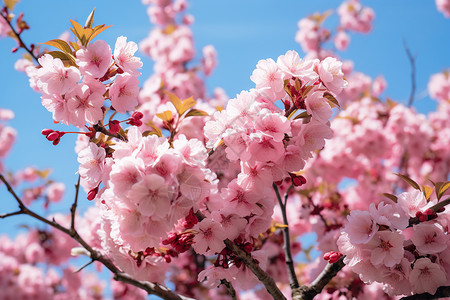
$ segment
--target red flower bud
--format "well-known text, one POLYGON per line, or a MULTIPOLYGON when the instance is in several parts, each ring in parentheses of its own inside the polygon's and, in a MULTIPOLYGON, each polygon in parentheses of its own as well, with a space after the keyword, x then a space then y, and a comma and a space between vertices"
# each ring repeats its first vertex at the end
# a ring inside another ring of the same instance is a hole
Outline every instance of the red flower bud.
POLYGON ((133 118, 139 120, 143 118, 143 113, 138 111, 137 111, 133 113, 132 116, 133 118))
POLYGON ((289 173, 290 176, 294 185, 296 186, 300 186, 306 183, 307 182, 305 178, 305 177, 291 173, 289 173))
POLYGON ((50 134, 48 134, 46 138, 50 141, 54 141, 59 138, 60 138, 60 136, 58 132, 56 131, 51 132, 50 134))
POLYGON ((120 123, 118 120, 113 120, 109 122, 109 130, 111 134, 117 134, 119 132, 121 128, 120 123))
POLYGON ((46 135, 46 136, 55 131, 51 129, 43 129, 41 132, 42 135, 46 135))
POLYGON ((98 186, 95 188, 90 190, 87 195, 87 199, 90 201, 94 199, 96 196, 98 192, 98 186))

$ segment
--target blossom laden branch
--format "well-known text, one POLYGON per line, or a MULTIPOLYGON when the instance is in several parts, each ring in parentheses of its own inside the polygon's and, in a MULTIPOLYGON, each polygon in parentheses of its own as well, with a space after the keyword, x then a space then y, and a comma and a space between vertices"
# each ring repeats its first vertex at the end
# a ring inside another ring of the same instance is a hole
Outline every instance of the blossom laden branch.
POLYGON ((300 286, 299 285, 295 271, 294 265, 294 261, 292 256, 291 249, 290 237, 289 228, 286 211, 286 207, 289 190, 290 190, 292 186, 286 191, 284 204, 281 198, 277 185, 273 182, 273 188, 276 194, 277 198, 282 214, 283 222, 286 226, 282 229, 284 241, 283 250, 284 248, 286 266, 287 266, 289 276, 289 280, 292 291, 300 286))
MULTIPOLYGON (((27 51, 34 60, 40 65, 38 58, 33 52, 34 45, 32 44, 30 49, 26 44, 25 44, 21 37, 21 34, 17 32, 13 25, 12 25, 10 20, 9 20, 7 8, 6 7, 0 12, 0 16, 3 18, 10 28, 15 38, 17 39, 18 47, 23 48, 27 51)), ((17 50, 17 48, 12 50, 15 52, 14 50, 17 50)))
POLYGON ((268 292, 272 295, 273 299, 278 300, 284 300, 286 299, 277 286, 275 282, 265 271, 260 268, 258 263, 252 258, 252 256, 241 249, 234 243, 228 239, 224 241, 226 246, 239 258, 245 263, 245 264, 254 274, 265 287, 268 292))
MULTIPOLYGON (((74 228, 67 228, 57 223, 54 219, 51 221, 28 209, 17 195, 9 183, 1 173, 0 175, 0 179, 6 186, 8 191, 16 200, 19 206, 20 210, 16 212, 4 215, 4 217, 20 214, 26 214, 68 235, 78 242, 82 246, 87 250, 92 261, 89 264, 95 261, 99 261, 114 274, 114 279, 140 288, 144 290, 149 294, 155 295, 167 300, 193 300, 193 298, 186 297, 175 293, 169 289, 158 284, 144 281, 139 281, 134 279, 128 274, 123 272, 115 266, 113 262, 91 247, 78 233, 74 228)), ((76 212, 76 206, 72 206, 71 212, 76 212)))
POLYGON ((228 293, 231 297, 233 300, 237 300, 236 292, 234 288, 230 282, 224 279, 220 281, 222 282, 221 283, 225 285, 227 289, 228 293))
POLYGON ((292 290, 292 300, 310 300, 320 293, 323 289, 336 275, 345 265, 343 261, 344 257, 343 256, 340 260, 335 263, 331 264, 327 264, 327 265, 322 271, 319 275, 312 283, 310 286, 303 285, 296 289, 292 290))

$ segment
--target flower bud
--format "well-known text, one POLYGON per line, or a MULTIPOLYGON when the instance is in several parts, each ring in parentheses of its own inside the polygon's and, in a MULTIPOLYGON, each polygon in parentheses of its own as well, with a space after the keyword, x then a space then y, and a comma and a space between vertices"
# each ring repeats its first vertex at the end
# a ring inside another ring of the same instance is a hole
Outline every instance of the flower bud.
POLYGON ((46 136, 55 131, 51 129, 43 129, 41 132, 41 134, 46 136))
POLYGON ((58 139, 59 139, 60 135, 59 132, 55 131, 51 132, 50 134, 48 134, 46 138, 50 141, 54 141, 58 139))

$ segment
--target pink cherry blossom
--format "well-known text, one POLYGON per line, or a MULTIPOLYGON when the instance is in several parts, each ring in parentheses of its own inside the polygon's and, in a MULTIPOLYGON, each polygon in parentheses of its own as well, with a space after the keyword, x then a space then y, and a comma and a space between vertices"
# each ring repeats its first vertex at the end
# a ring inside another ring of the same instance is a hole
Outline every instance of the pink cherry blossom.
POLYGON ((135 52, 139 49, 138 48, 137 44, 133 42, 127 42, 127 38, 123 36, 117 38, 114 51, 114 59, 117 65, 125 72, 127 72, 133 75, 140 75, 140 73, 137 69, 141 68, 143 64, 139 58, 134 56, 135 52))
POLYGON ((279 69, 285 73, 284 79, 291 77, 297 77, 306 81, 307 82, 314 83, 318 79, 318 75, 313 69, 315 65, 318 61, 312 60, 301 60, 297 52, 292 50, 288 50, 285 55, 278 56, 277 63, 279 69))
POLYGON ((207 77, 208 76, 209 76, 217 65, 217 53, 215 49, 212 45, 207 45, 202 49, 203 57, 204 57, 202 61, 203 71, 207 77))
POLYGON ((70 112, 71 118, 71 123, 76 126, 80 128, 84 127, 86 123, 93 125, 98 123, 103 117, 103 113, 102 109, 104 101, 103 93, 99 92, 91 91, 88 85, 84 84, 78 86, 66 95, 67 104, 67 108, 70 112))
POLYGON ((414 244, 419 252, 423 254, 434 254, 439 253, 443 251, 447 248, 448 238, 443 229, 441 225, 437 223, 421 223, 417 225, 414 225, 414 233, 411 240, 414 244))
POLYGON ((409 277, 410 282, 413 289, 413 292, 418 294, 427 292, 433 295, 436 291, 438 287, 445 284, 447 280, 446 275, 438 264, 434 263, 433 264, 429 258, 420 258, 414 262, 414 265, 409 277))
POLYGON ((193 246, 196 252, 200 254, 215 253, 220 252, 225 246, 224 241, 226 237, 225 233, 223 229, 218 222, 211 219, 205 219, 200 222, 194 226, 193 231, 194 229, 197 233, 194 238, 194 242, 193 246))
POLYGON ((404 250, 403 247, 404 236, 397 232, 385 231, 381 231, 376 233, 367 245, 371 251, 371 255, 370 262, 376 266, 382 264, 388 267, 392 267, 397 264, 400 263, 403 257, 404 250))
POLYGON ((62 198, 64 194, 65 190, 65 185, 64 183, 54 182, 56 183, 51 183, 47 188, 47 198, 52 202, 59 202, 62 198))
POLYGON ((348 45, 350 42, 350 37, 346 32, 341 30, 340 32, 339 30, 334 39, 334 43, 336 48, 341 51, 345 51, 347 49, 348 45))
POLYGON ((446 18, 450 18, 450 1, 446 0, 435 0, 435 1, 438 11, 442 12, 446 18))
POLYGON ((128 196, 137 206, 140 212, 145 216, 150 216, 154 219, 164 218, 164 214, 169 210, 173 196, 168 185, 166 184, 164 179, 160 176, 155 174, 151 174, 144 177, 142 181, 134 185, 129 192, 128 196))
POLYGON ((81 76, 80 71, 76 68, 72 66, 68 68, 64 67, 63 62, 58 58, 53 58, 50 54, 46 54, 39 58, 39 62, 42 68, 38 69, 37 73, 38 79, 38 85, 42 91, 48 94, 53 94, 62 95, 68 92, 73 89, 80 80, 81 76))
POLYGON ((134 109, 138 103, 139 86, 138 88, 139 81, 136 77, 126 73, 116 77, 112 85, 109 90, 109 94, 111 101, 112 106, 119 112, 123 114, 134 109))
POLYGON ((333 57, 327 57, 319 64, 318 69, 318 73, 323 84, 334 93, 338 95, 347 84, 347 83, 343 78, 344 75, 342 71, 342 62, 337 60, 333 57))
POLYGON ((264 89, 264 93, 269 93, 271 98, 275 99, 280 98, 283 94, 283 87, 284 85, 282 75, 277 65, 273 59, 267 59, 265 60, 260 60, 256 66, 256 68, 250 78, 256 85, 256 89, 267 88, 269 89, 265 90, 264 89))
POLYGON ((111 58, 112 54, 111 50, 109 46, 105 41, 101 40, 96 41, 88 44, 86 48, 82 48, 76 52, 76 62, 79 67, 80 72, 84 75, 85 74, 89 75, 95 78, 100 78, 104 75, 109 68, 111 64, 111 58))
POLYGON ((316 92, 309 93, 305 101, 307 111, 313 118, 321 123, 327 123, 332 115, 332 110, 326 98, 323 97, 323 91, 314 91, 316 92))
POLYGON ((414 190, 410 192, 405 192, 399 195, 398 198, 398 204, 404 211, 407 214, 411 217, 415 217, 416 216, 416 212, 420 211, 426 207, 427 203, 427 202, 424 195, 423 194, 420 190, 414 190))
POLYGON ((81 183, 84 189, 88 191, 96 187, 100 183, 103 173, 103 167, 106 155, 105 150, 101 147, 99 147, 93 143, 89 143, 89 146, 83 150, 79 152, 78 157, 78 162, 80 163, 79 172, 81 179, 81 183))
POLYGON ((360 244, 369 242, 374 236, 378 229, 378 225, 374 221, 368 212, 365 211, 353 210, 347 218, 349 223, 345 226, 345 230, 348 234, 351 243, 356 244, 360 244))

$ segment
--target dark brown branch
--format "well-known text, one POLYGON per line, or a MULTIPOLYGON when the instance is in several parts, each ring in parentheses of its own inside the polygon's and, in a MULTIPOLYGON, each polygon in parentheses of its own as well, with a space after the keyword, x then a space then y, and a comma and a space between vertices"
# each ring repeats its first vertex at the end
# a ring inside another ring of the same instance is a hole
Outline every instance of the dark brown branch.
MULTIPOLYGON (((449 204, 450 204, 450 198, 448 198, 446 199, 441 201, 429 208, 434 212, 437 212, 442 208, 449 204)), ((416 217, 409 219, 409 226, 411 226, 415 224, 419 224, 420 222, 420 220, 416 217)))
POLYGON ((411 85, 412 83, 409 100, 407 106, 410 107, 411 107, 414 101, 415 96, 416 84, 415 73, 416 69, 415 64, 415 56, 413 56, 408 47, 406 43, 406 41, 404 41, 404 47, 411 65, 411 85))
POLYGON ((228 239, 224 241, 226 246, 240 259, 244 262, 244 263, 255 275, 258 279, 265 287, 268 292, 272 295, 273 299, 278 300, 280 299, 287 300, 276 285, 275 282, 265 271, 260 268, 258 263, 252 258, 252 256, 241 249, 230 240, 228 239))
POLYGON ((322 271, 319 275, 312 283, 310 286, 300 286, 299 288, 292 291, 292 300, 311 300, 323 290, 323 289, 332 279, 345 265, 343 261, 344 257, 343 257, 337 262, 332 264, 328 264, 322 271))
POLYGON ((6 218, 11 216, 23 214, 25 213, 21 210, 18 211, 10 213, 2 214, 0 214, 0 219, 6 218))
MULTIPOLYGON (((277 300, 281 299, 286 300, 286 299, 277 286, 275 282, 265 271, 260 268, 258 263, 253 259, 251 255, 247 253, 236 245, 235 243, 228 239, 227 238, 224 242, 227 247, 231 250, 233 254, 237 256, 252 272, 265 287, 268 292, 272 295, 273 299, 277 300)), ((197 211, 195 214, 200 221, 206 218, 201 211, 197 211)))
POLYGON ((90 265, 94 262, 94 260, 90 260, 90 261, 79 268, 72 273, 77 273, 84 269, 85 268, 90 265))
POLYGON ((400 300, 421 300, 436 299, 450 297, 450 286, 442 286, 440 287, 439 287, 434 295, 427 293, 418 294, 401 298, 400 300))
POLYGON ((36 56, 31 50, 31 49, 27 47, 25 43, 23 41, 20 35, 15 29, 13 25, 11 23, 7 16, 4 15, 3 12, 0 12, 1 17, 6 21, 11 30, 14 34, 17 39, 17 40, 19 47, 24 48, 31 56, 37 63, 40 67, 40 64, 37 57, 36 56))
POLYGON ((227 289, 229 295, 231 296, 232 300, 237 300, 236 292, 234 288, 230 282, 224 279, 220 281, 222 282, 221 283, 225 285, 227 289))
POLYGON ((45 218, 25 207, 25 206, 21 200, 14 191, 11 186, 1 173, 0 175, 0 179, 6 186, 8 190, 18 203, 22 214, 26 214, 65 233, 70 236, 75 240, 89 252, 92 261, 98 261, 111 271, 114 275, 115 280, 130 284, 145 290, 149 294, 155 295, 167 300, 193 300, 195 299, 179 295, 167 288, 158 284, 144 281, 139 281, 134 279, 128 274, 123 272, 115 266, 113 262, 96 250, 91 247, 78 233, 76 230, 72 230, 59 224, 54 220, 51 221, 45 218))
POLYGON ((293 290, 299 287, 299 285, 295 271, 293 258, 292 256, 291 249, 290 236, 287 217, 286 210, 286 202, 288 195, 289 189, 286 193, 285 198, 285 202, 282 201, 277 185, 273 182, 273 188, 276 194, 277 198, 282 214, 283 222, 286 227, 282 228, 283 235, 284 241, 283 247, 285 255, 285 261, 287 268, 289 279, 291 290, 293 290))
POLYGON ((120 139, 121 140, 127 142, 127 139, 123 136, 119 134, 113 134, 110 132, 104 127, 99 123, 99 124, 92 125, 94 126, 92 127, 96 130, 94 131, 100 132, 108 136, 120 139))
POLYGON ((75 221, 77 205, 79 192, 80 182, 80 177, 79 175, 77 183, 75 186, 75 198, 70 210, 71 214, 71 225, 70 229, 73 234, 75 231, 75 221))

